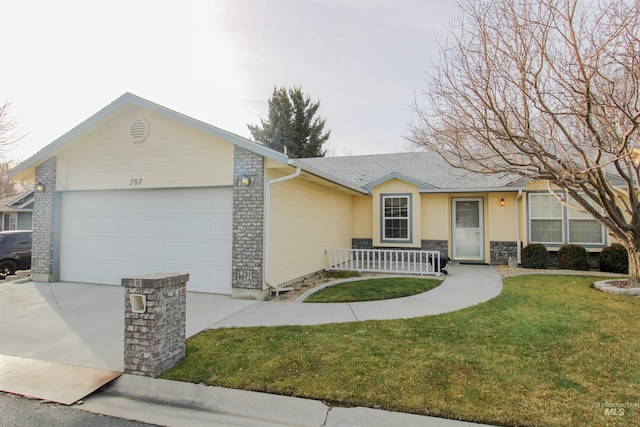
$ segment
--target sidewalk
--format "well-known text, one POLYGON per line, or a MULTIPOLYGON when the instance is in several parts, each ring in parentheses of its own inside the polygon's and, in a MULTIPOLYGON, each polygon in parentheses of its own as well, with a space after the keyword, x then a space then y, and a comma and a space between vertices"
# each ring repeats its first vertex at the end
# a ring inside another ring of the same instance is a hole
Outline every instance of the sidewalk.
POLYGON ((357 427, 385 427, 392 426, 415 427, 491 427, 481 424, 367 408, 332 408, 319 401, 269 394, 207 386, 129 375, 123 375, 103 392, 91 395, 77 408, 100 414, 135 420, 167 426, 185 427, 208 426, 242 426, 246 427, 291 426, 326 427, 350 426, 357 427))
MULTIPOLYGON (((316 401, 125 375, 109 385, 105 391, 89 396, 79 408, 99 413, 164 425, 229 425, 252 426, 258 425, 379 426, 395 425, 453 427, 471 426, 476 424, 363 408, 330 408, 316 401)), ((0 284, 0 353, 9 355, 114 370, 123 370, 123 310, 124 288, 110 286, 64 283, 27 283, 18 285, 0 284)), ((419 295, 391 300, 340 304, 312 304, 261 302, 232 299, 228 296, 187 293, 187 337, 206 329, 237 326, 303 325, 419 317, 454 311, 490 300, 502 292, 501 276, 490 266, 450 264, 449 275, 439 287, 419 295)))

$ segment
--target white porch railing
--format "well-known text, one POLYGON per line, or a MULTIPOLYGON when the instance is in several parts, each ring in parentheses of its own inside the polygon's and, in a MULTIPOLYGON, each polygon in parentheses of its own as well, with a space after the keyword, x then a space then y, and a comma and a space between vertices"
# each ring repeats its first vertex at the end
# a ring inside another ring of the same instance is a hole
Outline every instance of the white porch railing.
POLYGON ((366 272, 378 272, 425 275, 440 275, 440 251, 428 251, 385 249, 327 249, 329 264, 328 270, 336 270, 366 272))

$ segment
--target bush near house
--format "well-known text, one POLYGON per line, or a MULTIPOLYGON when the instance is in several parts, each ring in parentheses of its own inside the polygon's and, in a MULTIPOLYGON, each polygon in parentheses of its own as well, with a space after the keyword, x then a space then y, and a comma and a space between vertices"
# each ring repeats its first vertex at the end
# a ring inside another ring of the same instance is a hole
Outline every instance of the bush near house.
POLYGON ((625 247, 618 243, 613 243, 612 245, 602 250, 599 257, 600 271, 617 273, 628 274, 628 253, 625 247))
POLYGON ((544 245, 540 244, 529 244, 522 249, 521 258, 521 263, 523 268, 547 269, 549 266, 550 261, 550 257, 548 252, 544 245))
POLYGON ((574 244, 568 244, 561 247, 558 252, 558 267, 563 269, 580 270, 585 271, 590 269, 590 257, 588 252, 584 247, 574 244))

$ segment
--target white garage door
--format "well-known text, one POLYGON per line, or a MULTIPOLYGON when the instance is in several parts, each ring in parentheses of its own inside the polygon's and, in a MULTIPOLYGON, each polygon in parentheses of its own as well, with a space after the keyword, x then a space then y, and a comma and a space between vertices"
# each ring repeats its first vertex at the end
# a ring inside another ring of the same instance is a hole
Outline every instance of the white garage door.
POLYGON ((63 193, 61 230, 60 277, 64 281, 120 285, 121 278, 153 273, 177 272, 190 274, 187 290, 231 294, 232 188, 210 189, 149 190, 73 192, 63 193))

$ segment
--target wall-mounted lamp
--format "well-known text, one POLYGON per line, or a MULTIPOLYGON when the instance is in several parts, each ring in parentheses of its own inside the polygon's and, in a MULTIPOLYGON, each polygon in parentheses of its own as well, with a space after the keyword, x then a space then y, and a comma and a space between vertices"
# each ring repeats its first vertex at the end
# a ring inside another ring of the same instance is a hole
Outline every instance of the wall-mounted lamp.
POLYGON ((505 202, 504 198, 501 198, 500 202, 499 203, 500 206, 502 207, 506 206, 506 200, 505 202))
POLYGON ((35 186, 35 192, 37 192, 41 193, 45 191, 45 185, 40 182, 38 182, 35 186))
POLYGON ((244 174, 243 174, 240 179, 241 184, 246 187, 247 185, 248 187, 251 183, 251 179, 248 175, 244 174))

